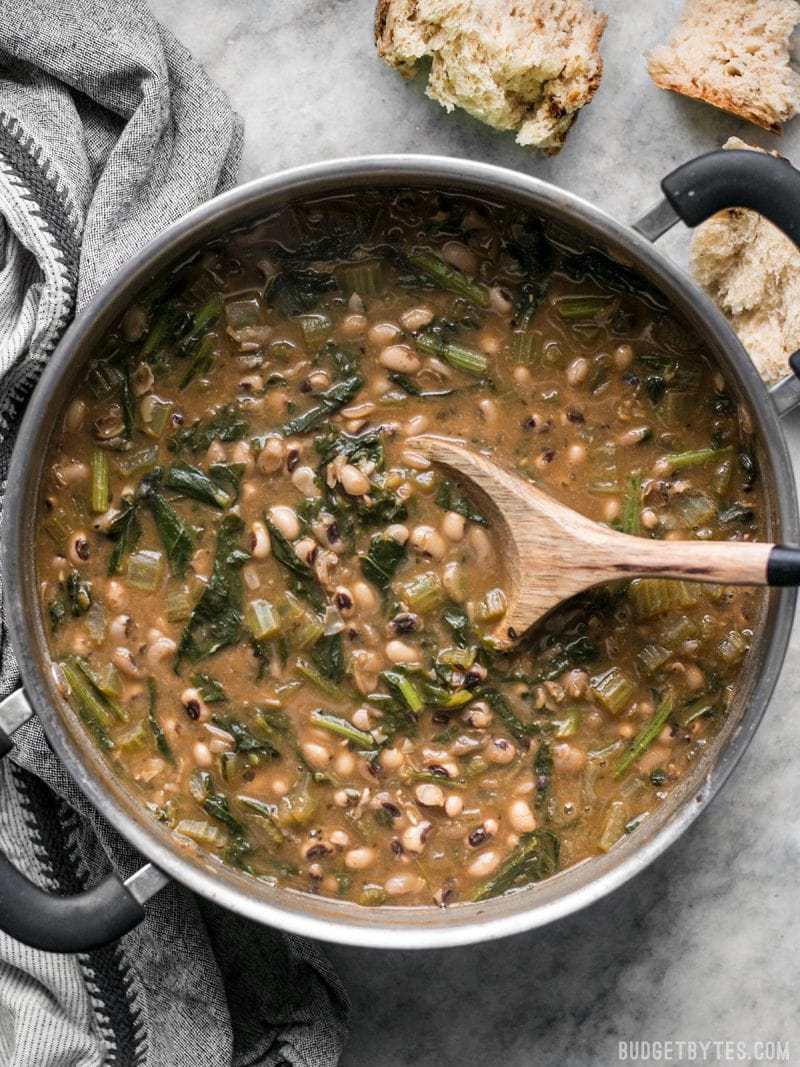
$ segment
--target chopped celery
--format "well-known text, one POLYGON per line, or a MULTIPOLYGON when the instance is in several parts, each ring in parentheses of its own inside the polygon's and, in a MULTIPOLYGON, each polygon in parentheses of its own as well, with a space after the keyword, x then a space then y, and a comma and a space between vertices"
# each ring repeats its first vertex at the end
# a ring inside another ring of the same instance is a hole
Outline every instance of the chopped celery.
POLYGON ((90 367, 87 379, 87 383, 94 396, 98 399, 102 399, 118 389, 123 379, 123 374, 117 367, 105 361, 97 360, 90 367))
POLYGON ((227 326, 233 330, 239 330, 249 326, 254 326, 260 324, 260 306, 258 300, 252 298, 248 299, 241 299, 227 302, 224 309, 227 326))
POLYGON ((454 647, 452 648, 446 648, 438 652, 437 657, 437 663, 464 671, 469 670, 473 665, 476 659, 477 651, 476 647, 454 647))
POLYGON ((554 737, 561 739, 574 735, 577 731, 580 721, 581 714, 579 709, 572 709, 567 710, 563 718, 551 720, 554 728, 554 737))
POLYGON ((63 554, 69 537, 75 527, 70 521, 69 517, 63 509, 55 509, 48 517, 43 524, 43 528, 53 542, 56 548, 63 554))
POLYGON ((626 834, 626 811, 624 802, 620 800, 614 800, 610 803, 607 815, 597 846, 604 852, 608 852, 616 842, 626 834))
POLYGON ((438 575, 434 572, 426 572, 416 577, 401 587, 400 595, 412 611, 422 614, 441 608, 446 599, 446 595, 438 575))
POLYGON ((272 639, 281 631, 281 621, 276 611, 271 603, 263 599, 256 599, 247 604, 245 610, 245 623, 256 640, 272 639))
POLYGON ((673 697, 669 693, 662 701, 651 719, 633 740, 625 753, 621 756, 614 769, 614 777, 618 779, 625 774, 632 764, 639 760, 662 731, 673 711, 673 697))
POLYGON ((160 754, 171 764, 175 765, 175 758, 163 728, 156 714, 157 691, 155 680, 151 676, 148 680, 148 724, 155 740, 156 746, 160 754))
POLYGON ((90 507, 93 514, 102 514, 108 510, 110 505, 110 484, 108 452, 96 448, 91 455, 91 480, 90 507))
POLYGON ((538 361, 542 352, 542 335, 538 330, 524 329, 513 332, 511 340, 511 356, 516 363, 530 365, 538 361))
POLYGON ((76 657, 61 663, 61 671, 68 685, 75 710, 90 730, 102 748, 109 749, 113 748, 114 744, 107 734, 106 729, 112 718, 107 701, 97 689, 82 668, 81 663, 76 657))
POLYGON ((120 453, 115 453, 112 461, 116 470, 125 477, 148 470, 155 466, 158 458, 158 446, 154 445, 134 452, 120 453))
POLYGON ((316 351, 330 335, 332 328, 332 321, 327 315, 321 314, 309 313, 297 316, 296 320, 302 329, 304 342, 308 349, 316 351))
POLYGON ((127 570, 127 583, 135 588, 147 591, 155 591, 161 580, 163 569, 163 556, 161 552, 150 550, 139 550, 129 555, 127 570))
POLYGON ((648 644, 643 647, 639 653, 637 659, 640 666, 643 672, 648 675, 653 675, 668 661, 672 653, 668 650, 656 644, 648 644))
POLYGON ((582 296, 563 297, 556 303, 556 310, 560 318, 567 320, 579 321, 596 317, 599 313, 608 309, 610 305, 610 297, 582 296))
POLYGON ((270 845, 275 848, 279 848, 285 841, 285 835, 278 825, 277 821, 277 807, 256 798, 245 795, 238 795, 237 800, 247 811, 258 816, 262 821, 262 832, 266 832, 270 845))
POLYGON ((685 728, 698 719, 707 716, 713 715, 717 709, 717 698, 706 695, 686 705, 675 713, 675 720, 681 727, 685 728))
POLYGON ((731 665, 740 661, 749 649, 749 644, 743 634, 735 630, 730 630, 719 643, 717 647, 718 654, 722 660, 731 665))
POLYGON ((502 618, 507 612, 507 600, 502 588, 493 588, 488 591, 476 606, 475 616, 477 621, 484 624, 495 622, 502 618))
POLYGON ((696 637, 698 632, 697 623, 686 615, 682 615, 672 619, 668 619, 661 626, 659 632, 659 642, 671 650, 675 649, 686 640, 690 640, 696 637))
POLYGON ((330 699, 339 703, 344 703, 349 699, 347 692, 333 682, 326 678, 309 662, 299 658, 294 669, 308 682, 330 699))
POLYGON ((172 401, 164 401, 151 394, 146 397, 140 406, 141 426, 144 433, 153 438, 160 438, 164 432, 173 409, 172 401))
POLYGON ((278 821, 281 826, 294 827, 302 827, 308 824, 314 816, 317 806, 316 802, 310 791, 311 780, 310 775, 304 775, 290 792, 281 798, 278 813, 278 821))
POLYGON ((116 739, 116 748, 122 751, 136 751, 143 749, 148 739, 148 735, 143 722, 140 722, 131 729, 116 739))
POLYGON ((700 591, 695 583, 668 579, 648 579, 635 579, 630 584, 626 593, 633 604, 638 619, 649 619, 673 610, 681 610, 696 605, 700 597, 700 591))
POLYGON ((717 514, 717 504, 707 493, 699 489, 691 489, 673 498, 671 510, 677 521, 678 527, 694 530, 711 522, 717 514))
POLYGON ((382 262, 375 260, 364 260, 339 267, 335 273, 338 284, 345 296, 356 294, 362 297, 378 296, 384 287, 384 274, 382 262))
POLYGON ((435 254, 423 251, 409 257, 411 264, 418 270, 429 277, 442 288, 451 292, 481 307, 487 307, 489 302, 488 292, 483 285, 471 279, 461 271, 452 266, 435 254))
POLYGON ((731 454, 731 448, 720 449, 706 448, 678 453, 667 454, 663 459, 664 465, 674 472, 703 465, 714 460, 722 460, 731 454))
POLYGON ((318 709, 311 712, 311 723, 315 726, 328 731, 346 739, 361 749, 373 750, 378 747, 372 735, 365 731, 358 729, 345 719, 322 711, 318 709))
POLYGON ((204 820, 181 819, 175 827, 175 832, 192 840, 201 845, 211 848, 221 848, 227 844, 227 836, 221 829, 204 820))
POLYGON ((623 532, 630 535, 639 535, 641 531, 640 517, 641 507, 642 479, 641 475, 637 474, 630 476, 627 490, 623 506, 622 515, 619 521, 619 529, 623 532))
POLYGON ((432 332, 423 332, 415 336, 415 346, 425 353, 439 357, 456 369, 479 376, 484 375, 489 365, 488 358, 481 352, 456 344, 445 341, 432 332))
POLYGON ((393 695, 401 697, 410 710, 415 714, 421 711, 424 706, 423 699, 411 680, 401 670, 387 670, 381 673, 381 677, 393 695))
POLYGON ((593 678, 590 684, 591 691, 600 704, 611 714, 616 716, 622 713, 631 702, 635 694, 636 687, 629 677, 622 671, 618 667, 614 666, 602 674, 593 678))
POLYGON ((178 622, 187 620, 191 614, 193 606, 193 600, 187 587, 182 587, 169 593, 166 599, 166 616, 169 622, 178 622))

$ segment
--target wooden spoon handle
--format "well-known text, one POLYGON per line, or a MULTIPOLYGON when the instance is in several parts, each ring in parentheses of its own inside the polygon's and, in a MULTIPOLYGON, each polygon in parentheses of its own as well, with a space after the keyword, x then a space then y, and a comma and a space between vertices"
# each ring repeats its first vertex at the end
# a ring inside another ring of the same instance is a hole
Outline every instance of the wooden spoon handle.
POLYGON ((610 562, 615 577, 630 576, 652 576, 736 585, 754 585, 789 586, 800 585, 800 548, 756 542, 657 541, 623 536, 613 538, 613 554, 617 558, 610 562))
MULTIPOLYGON (((615 558, 605 561, 610 564, 609 577, 658 577, 736 585, 779 584, 770 580, 770 560, 776 547, 768 543, 752 542, 718 542, 650 540, 619 535, 606 541, 606 551, 613 546, 612 554, 615 558)), ((800 550, 789 550, 797 555, 795 582, 800 583, 800 550)))

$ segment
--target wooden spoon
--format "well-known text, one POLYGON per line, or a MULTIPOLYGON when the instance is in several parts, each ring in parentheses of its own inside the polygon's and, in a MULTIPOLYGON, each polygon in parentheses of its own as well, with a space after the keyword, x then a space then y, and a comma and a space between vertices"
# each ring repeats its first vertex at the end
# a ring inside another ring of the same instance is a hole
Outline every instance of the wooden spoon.
POLYGON ((439 465, 449 468, 472 494, 491 524, 507 579, 508 609, 493 638, 507 645, 522 636, 526 630, 565 600, 593 586, 623 578, 654 577, 737 585, 800 585, 800 549, 757 542, 674 541, 643 538, 616 532, 565 506, 531 484, 449 438, 424 435, 409 440, 409 444, 439 465))

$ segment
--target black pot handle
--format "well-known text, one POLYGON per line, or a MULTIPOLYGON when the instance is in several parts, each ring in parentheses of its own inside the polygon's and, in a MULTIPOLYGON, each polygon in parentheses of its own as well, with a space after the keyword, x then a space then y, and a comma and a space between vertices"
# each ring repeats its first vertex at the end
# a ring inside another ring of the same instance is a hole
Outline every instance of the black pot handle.
MULTIPOLYGON (((15 867, 4 853, 0 850, 0 929, 25 945, 51 952, 72 953, 87 951, 113 942, 139 924, 145 916, 143 903, 168 881, 160 871, 148 865, 124 883, 114 874, 110 874, 94 887, 80 894, 59 896, 38 888, 15 867)), ((21 691, 17 691, 0 704, 3 724, 12 730, 31 715, 30 707, 21 691)), ((13 750, 13 742, 6 730, 0 728, 0 759, 13 750)))
POLYGON ((696 226, 723 209, 738 207, 752 209, 776 225, 796 244, 800 246, 800 173, 784 158, 750 150, 719 150, 696 158, 682 165, 663 179, 661 185, 666 198, 679 217, 690 227, 696 226))

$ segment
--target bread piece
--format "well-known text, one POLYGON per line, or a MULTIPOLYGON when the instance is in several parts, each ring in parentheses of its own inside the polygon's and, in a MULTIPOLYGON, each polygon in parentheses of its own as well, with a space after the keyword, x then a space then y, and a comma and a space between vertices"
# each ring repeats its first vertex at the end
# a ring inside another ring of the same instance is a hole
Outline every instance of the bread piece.
POLYGON ((789 38, 800 17, 800 4, 795 0, 687 0, 682 15, 667 45, 655 49, 648 58, 648 69, 653 80, 660 87, 702 100, 775 132, 781 132, 781 125, 800 111, 800 76, 790 66, 789 38))
POLYGON ((450 112, 456 106, 498 130, 517 130, 517 142, 554 154, 560 149, 578 111, 591 100, 600 83, 602 68, 599 46, 607 18, 595 12, 586 0, 378 0, 376 15, 376 39, 379 55, 408 78, 414 75, 421 59, 430 57, 431 66, 426 93, 450 112))
MULTIPOLYGON (((772 384, 788 374, 787 358, 800 347, 800 252, 794 243, 763 217, 752 211, 736 208, 721 212, 699 227, 693 238, 690 257, 691 270, 698 282, 707 290, 729 319, 765 381, 772 384)), ((747 149, 763 151, 732 137, 723 147, 727 149, 747 149)))

